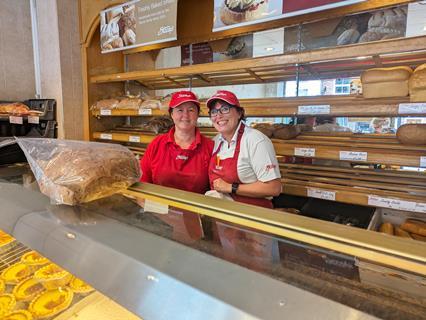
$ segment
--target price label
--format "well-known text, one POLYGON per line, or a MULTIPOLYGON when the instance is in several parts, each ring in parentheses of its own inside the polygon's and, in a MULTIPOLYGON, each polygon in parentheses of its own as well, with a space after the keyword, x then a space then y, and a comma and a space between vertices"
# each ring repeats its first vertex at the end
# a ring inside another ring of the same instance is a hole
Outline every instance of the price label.
POLYGON ((108 140, 112 140, 113 136, 112 138, 112 134, 102 133, 100 136, 101 139, 108 140))
POLYGON ((301 115, 306 115, 310 114, 317 115, 321 115, 330 114, 330 105, 301 105, 303 106, 298 106, 298 114, 301 115))
POLYGON ((21 124, 22 126, 23 122, 23 118, 22 117, 14 116, 10 116, 9 118, 9 122, 12 124, 21 124))
POLYGON ((400 103, 399 106, 398 113, 401 114, 425 114, 426 112, 426 103, 400 103))
POLYGON ((28 123, 35 124, 39 124, 39 117, 37 116, 28 116, 28 123))
POLYGON ((315 157, 315 148, 295 148, 294 150, 294 154, 295 156, 310 157, 315 157))
POLYGON ((415 210, 413 211, 417 212, 426 213, 426 203, 416 203, 415 210))
POLYGON ((139 109, 138 114, 141 115, 152 115, 152 109, 139 109))
POLYGON ((110 109, 101 109, 100 112, 101 115, 104 116, 111 116, 112 113, 110 109))
POLYGON ((169 206, 166 204, 164 204, 146 199, 145 198, 144 205, 144 212, 151 212, 159 214, 168 214, 169 212, 169 206))
POLYGON ((418 202, 402 200, 398 199, 385 198, 373 195, 368 195, 368 204, 374 206, 389 208, 399 210, 403 210, 408 211, 426 213, 426 203, 422 203, 418 202))
POLYGON ((426 156, 421 156, 420 159, 420 167, 426 167, 426 156))
POLYGON ((310 197, 322 199, 335 201, 335 193, 334 191, 330 191, 312 188, 308 188, 307 193, 308 197, 310 197))
POLYGON ((140 142, 140 136, 131 136, 133 135, 129 136, 129 142, 141 143, 140 142))
POLYGON ((344 151, 340 151, 340 160, 359 161, 367 161, 368 153, 366 152, 362 152, 344 151))

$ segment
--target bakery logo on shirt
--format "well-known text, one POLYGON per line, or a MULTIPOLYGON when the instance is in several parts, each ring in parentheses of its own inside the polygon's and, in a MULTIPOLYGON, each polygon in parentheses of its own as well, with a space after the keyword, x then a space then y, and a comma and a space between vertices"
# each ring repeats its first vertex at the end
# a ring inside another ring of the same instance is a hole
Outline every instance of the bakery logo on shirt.
POLYGON ((268 164, 270 165, 266 165, 266 171, 268 171, 272 170, 276 168, 276 165, 274 164, 268 164))
POLYGON ((181 160, 185 161, 188 160, 188 156, 182 155, 177 155, 176 160, 181 160))

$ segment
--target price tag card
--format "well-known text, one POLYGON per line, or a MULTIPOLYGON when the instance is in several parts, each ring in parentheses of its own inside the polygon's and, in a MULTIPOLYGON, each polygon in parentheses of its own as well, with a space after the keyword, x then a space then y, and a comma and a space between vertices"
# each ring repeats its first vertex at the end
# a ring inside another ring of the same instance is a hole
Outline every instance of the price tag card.
POLYGON ((411 211, 416 212, 424 212, 425 206, 426 208, 426 203, 417 203, 413 201, 409 201, 397 199, 385 198, 373 195, 369 195, 368 198, 368 204, 374 206, 389 208, 399 210, 411 211))
POLYGON ((310 197, 322 199, 335 201, 335 192, 333 191, 324 190, 312 188, 308 188, 307 192, 307 196, 310 197))
POLYGON ((39 117, 37 116, 28 116, 28 123, 35 124, 39 124, 39 117))
POLYGON ((168 214, 169 212, 169 208, 167 204, 164 204, 146 199, 145 198, 144 208, 144 212, 150 212, 160 214, 168 214))
POLYGON ((401 114, 425 114, 426 112, 426 103, 400 103, 399 106, 398 113, 401 114))
POLYGON ((298 106, 298 114, 301 115, 319 115, 324 114, 322 115, 329 114, 330 114, 330 105, 301 105, 303 106, 298 106))
POLYGON ((133 135, 129 136, 129 142, 141 143, 140 142, 140 136, 131 136, 133 135))
POLYGON ((9 118, 9 122, 13 124, 21 124, 22 126, 23 122, 23 118, 22 117, 14 116, 10 116, 9 118))
POLYGON ((295 156, 310 157, 315 157, 315 148, 295 148, 294 150, 294 154, 295 156))
POLYGON ((367 152, 363 152, 345 151, 340 151, 340 160, 359 161, 367 161, 368 154, 367 152))
POLYGON ((426 156, 421 156, 420 159, 420 167, 426 167, 426 156))
POLYGON ((108 140, 112 140, 113 136, 112 138, 112 134, 102 133, 100 136, 101 139, 108 140))
POLYGON ((110 109, 101 109, 100 112, 101 115, 104 116, 111 116, 112 112, 110 109))
POLYGON ((152 115, 152 109, 139 109, 138 112, 139 115, 152 115))

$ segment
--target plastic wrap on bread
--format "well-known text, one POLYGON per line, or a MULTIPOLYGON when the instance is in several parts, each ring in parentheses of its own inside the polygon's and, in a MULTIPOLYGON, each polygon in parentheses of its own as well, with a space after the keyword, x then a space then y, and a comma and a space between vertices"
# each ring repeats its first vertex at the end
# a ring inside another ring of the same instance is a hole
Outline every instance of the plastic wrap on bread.
POLYGON ((25 154, 39 185, 41 192, 48 196, 54 204, 74 205, 91 201, 111 195, 125 189, 140 179, 141 174, 139 165, 137 160, 131 151, 121 145, 91 142, 49 139, 17 138, 18 143, 25 154))

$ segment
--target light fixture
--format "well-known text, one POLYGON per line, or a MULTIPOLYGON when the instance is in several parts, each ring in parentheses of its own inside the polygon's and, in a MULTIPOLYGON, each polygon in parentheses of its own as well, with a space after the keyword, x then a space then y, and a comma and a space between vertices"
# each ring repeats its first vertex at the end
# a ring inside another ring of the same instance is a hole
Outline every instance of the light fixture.
POLYGON ((273 47, 267 47, 266 46, 265 51, 273 51, 276 49, 273 47))
POLYGON ((355 59, 359 60, 363 60, 369 58, 366 56, 360 56, 355 59))

